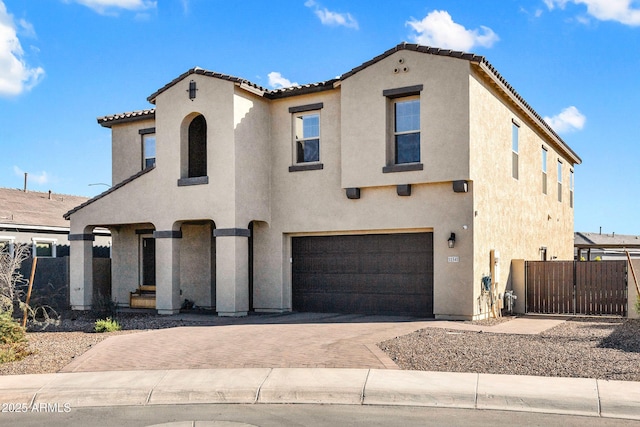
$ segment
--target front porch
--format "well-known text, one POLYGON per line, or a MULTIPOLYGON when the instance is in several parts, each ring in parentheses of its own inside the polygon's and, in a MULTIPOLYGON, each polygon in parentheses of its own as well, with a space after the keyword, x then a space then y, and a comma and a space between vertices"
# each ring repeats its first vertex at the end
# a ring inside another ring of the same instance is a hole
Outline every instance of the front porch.
MULTIPOLYGON (((200 308, 215 311, 221 316, 245 316, 251 309, 252 283, 250 269, 252 254, 250 241, 252 237, 250 228, 217 228, 212 220, 176 221, 170 230, 160 230, 152 223, 107 225, 113 235, 112 252, 112 275, 111 298, 120 307, 155 309, 160 314, 177 314, 185 303, 200 308)), ((90 233, 72 235, 71 242, 70 268, 71 274, 70 301, 73 310, 88 310, 94 304, 91 253, 88 249, 91 245, 90 233)))

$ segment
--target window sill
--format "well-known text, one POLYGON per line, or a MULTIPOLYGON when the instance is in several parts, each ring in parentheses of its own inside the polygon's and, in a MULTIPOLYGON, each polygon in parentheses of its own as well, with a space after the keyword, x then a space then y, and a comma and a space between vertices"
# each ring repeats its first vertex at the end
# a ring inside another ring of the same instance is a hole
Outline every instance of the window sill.
POLYGON ((201 176, 203 177, 198 177, 182 178, 178 179, 177 184, 180 188, 180 186, 184 186, 201 185, 208 184, 209 180, 208 181, 208 176, 201 176))
POLYGON ((310 170, 319 170, 323 169, 323 164, 321 163, 315 163, 311 164, 300 164, 289 166, 289 172, 309 171, 310 170))
POLYGON ((398 164, 386 166, 383 167, 382 170, 383 173, 393 173, 397 172, 416 171, 423 170, 424 168, 423 163, 408 163, 404 164, 398 164))

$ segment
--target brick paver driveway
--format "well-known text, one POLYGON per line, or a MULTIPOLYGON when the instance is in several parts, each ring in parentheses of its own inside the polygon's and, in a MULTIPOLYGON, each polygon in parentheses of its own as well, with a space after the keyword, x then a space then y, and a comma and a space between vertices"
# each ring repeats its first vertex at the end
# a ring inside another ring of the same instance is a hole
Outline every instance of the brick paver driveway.
POLYGON ((294 313, 279 315, 257 315, 239 319, 215 318, 215 326, 190 326, 153 330, 115 336, 107 338, 63 368, 60 372, 80 372, 153 369, 218 368, 280 367, 398 368, 394 362, 375 346, 377 342, 403 335, 427 326, 430 321, 412 318, 354 315, 294 313))

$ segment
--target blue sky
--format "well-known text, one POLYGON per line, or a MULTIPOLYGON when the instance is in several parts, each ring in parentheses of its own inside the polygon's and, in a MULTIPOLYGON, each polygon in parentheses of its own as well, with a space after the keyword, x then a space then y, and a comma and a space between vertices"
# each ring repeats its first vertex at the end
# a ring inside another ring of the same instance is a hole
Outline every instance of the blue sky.
POLYGON ((269 1, 165 0, 0 0, 0 187, 22 188, 24 172, 29 172, 29 189, 93 197, 107 187, 90 183, 111 183, 110 131, 99 126, 95 117, 152 107, 145 98, 193 66, 242 77, 268 88, 322 81, 338 76, 403 41, 483 54, 540 115, 544 116, 584 161, 576 169, 575 230, 640 235, 640 147, 638 143, 640 84, 640 2, 632 0, 485 0, 464 1, 398 0, 386 2, 324 0, 269 1))

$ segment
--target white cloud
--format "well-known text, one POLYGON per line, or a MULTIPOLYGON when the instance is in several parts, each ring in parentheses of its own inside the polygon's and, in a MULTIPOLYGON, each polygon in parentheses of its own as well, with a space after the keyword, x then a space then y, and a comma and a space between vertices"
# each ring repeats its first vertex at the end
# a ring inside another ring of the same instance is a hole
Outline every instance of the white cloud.
MULTIPOLYGON (((16 96, 38 84, 44 75, 44 69, 40 67, 31 68, 24 59, 24 52, 20 42, 17 36, 16 27, 13 16, 9 14, 3 1, 0 0, 0 96, 16 96)), ((34 28, 23 19, 20 23, 20 27, 29 33, 35 35, 34 28)))
POLYGON ((320 20, 323 25, 336 26, 343 26, 349 28, 360 29, 357 20, 349 13, 340 13, 332 11, 322 7, 314 0, 306 0, 305 6, 313 9, 315 14, 320 20))
MULTIPOLYGON (((50 176, 45 170, 37 174, 35 173, 28 173, 28 183, 34 182, 39 185, 43 185, 50 182, 50 176)), ((18 176, 24 178, 25 172, 17 166, 13 166, 14 173, 18 176)))
POLYGON ((269 85, 273 88, 277 89, 287 87, 298 86, 298 83, 292 82, 284 77, 278 72, 270 72, 268 75, 268 79, 269 85))
POLYGON ((116 10, 121 9, 132 11, 141 11, 156 8, 157 4, 157 0, 64 0, 67 2, 74 2, 88 7, 101 14, 107 14, 112 13, 116 10))
POLYGON ((583 129, 586 122, 586 118, 575 106, 571 106, 561 111, 560 113, 552 117, 544 117, 544 119, 557 133, 565 133, 583 129))
MULTIPOLYGON (((586 5, 588 14, 599 20, 606 21, 614 21, 631 26, 640 26, 640 7, 638 7, 636 0, 544 0, 549 10, 553 10, 556 6, 562 10, 569 3, 586 5)), ((580 22, 584 22, 583 18, 580 22)))
POLYGON ((411 37, 416 43, 429 46, 447 49, 468 51, 477 46, 490 47, 500 39, 490 27, 482 26, 478 29, 471 30, 453 21, 449 13, 445 11, 434 10, 420 21, 413 19, 405 24, 413 28, 416 33, 411 37))

